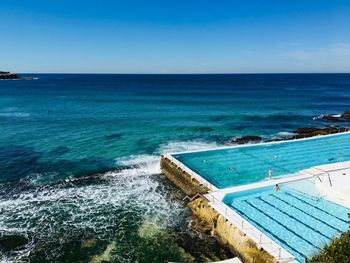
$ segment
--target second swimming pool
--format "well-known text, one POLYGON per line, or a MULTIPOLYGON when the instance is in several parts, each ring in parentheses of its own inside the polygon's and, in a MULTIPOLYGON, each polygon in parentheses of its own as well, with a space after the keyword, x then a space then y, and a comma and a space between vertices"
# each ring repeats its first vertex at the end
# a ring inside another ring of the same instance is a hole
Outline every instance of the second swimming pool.
POLYGON ((230 207, 266 235, 290 253, 300 262, 304 262, 306 258, 310 258, 320 250, 325 244, 329 244, 333 238, 337 237, 342 232, 348 230, 349 224, 348 214, 350 210, 342 206, 338 205, 323 198, 311 180, 304 180, 280 185, 280 189, 276 191, 273 186, 229 194, 225 196, 223 201, 230 207))
POLYGON ((307 139, 289 141, 285 142, 264 144, 244 146, 213 150, 174 154, 172 156, 215 186, 220 189, 266 180, 268 176, 268 172, 271 167, 273 177, 278 177, 291 175, 303 169, 309 168, 313 166, 350 160, 350 133, 343 133, 334 135, 324 136, 307 139))

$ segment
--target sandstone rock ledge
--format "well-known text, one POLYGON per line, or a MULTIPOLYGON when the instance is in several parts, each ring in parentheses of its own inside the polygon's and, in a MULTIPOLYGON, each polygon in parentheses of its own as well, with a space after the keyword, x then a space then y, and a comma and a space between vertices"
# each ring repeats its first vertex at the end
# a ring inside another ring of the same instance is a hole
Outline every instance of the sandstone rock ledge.
POLYGON ((239 254, 243 261, 249 263, 270 263, 275 262, 275 259, 236 227, 236 226, 227 220, 221 215, 213 208, 209 204, 207 198, 200 196, 198 196, 191 201, 190 201, 188 205, 191 209, 195 215, 207 223, 207 225, 211 230, 211 235, 215 236, 223 245, 227 245, 235 254, 239 254))

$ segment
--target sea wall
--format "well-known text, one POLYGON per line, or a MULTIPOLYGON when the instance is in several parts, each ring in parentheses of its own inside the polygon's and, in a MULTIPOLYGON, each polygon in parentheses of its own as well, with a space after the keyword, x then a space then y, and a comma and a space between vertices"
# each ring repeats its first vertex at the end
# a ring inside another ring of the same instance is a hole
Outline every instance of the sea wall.
POLYGON ((202 194, 210 192, 208 188, 200 184, 200 182, 185 171, 184 171, 174 163, 170 160, 164 156, 161 157, 160 165, 162 173, 174 184, 179 188, 185 193, 190 196, 194 196, 198 193, 202 194))
POLYGON ((220 214, 213 208, 209 204, 206 198, 201 196, 191 201, 188 205, 191 209, 195 215, 206 221, 211 227, 211 234, 217 238, 222 244, 227 245, 247 263, 268 263, 277 262, 274 258, 259 246, 239 229, 220 214))
POLYGON ((161 162, 161 170, 171 182, 192 198, 188 205, 194 215, 205 221, 211 229, 211 234, 217 238, 223 245, 227 245, 230 249, 241 257, 246 263, 266 263, 275 262, 274 258, 243 233, 233 224, 217 212, 214 208, 210 206, 208 200, 200 194, 208 193, 210 190, 199 183, 196 179, 191 177, 191 175, 184 171, 169 159, 162 155, 161 162))

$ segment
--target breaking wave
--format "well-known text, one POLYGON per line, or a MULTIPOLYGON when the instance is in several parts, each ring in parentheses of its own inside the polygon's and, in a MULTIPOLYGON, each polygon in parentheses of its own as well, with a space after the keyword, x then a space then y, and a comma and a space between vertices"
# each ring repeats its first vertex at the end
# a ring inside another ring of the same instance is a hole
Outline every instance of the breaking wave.
MULTIPOLYGON (((187 211, 183 204, 179 201, 174 200, 169 184, 164 183, 160 178, 159 154, 187 150, 195 150, 209 148, 217 145, 212 143, 196 142, 172 142, 160 146, 154 155, 134 155, 116 159, 117 163, 129 168, 118 171, 112 171, 99 175, 99 181, 89 184, 78 184, 78 180, 66 180, 60 184, 52 186, 38 186, 34 184, 29 190, 21 191, 9 197, 0 197, 0 232, 4 234, 19 234, 27 237, 30 241, 24 248, 10 256, 0 255, 0 261, 4 262, 25 260, 36 248, 47 247, 49 260, 53 260, 62 253, 60 245, 65 237, 79 236, 82 241, 92 237, 102 240, 110 240, 117 237, 119 246, 125 245, 131 254, 137 252, 128 244, 129 240, 127 229, 130 222, 136 222, 138 228, 146 223, 151 224, 162 230, 179 224, 181 215, 187 211)), ((120 257, 118 261, 128 262, 126 258, 120 257)))

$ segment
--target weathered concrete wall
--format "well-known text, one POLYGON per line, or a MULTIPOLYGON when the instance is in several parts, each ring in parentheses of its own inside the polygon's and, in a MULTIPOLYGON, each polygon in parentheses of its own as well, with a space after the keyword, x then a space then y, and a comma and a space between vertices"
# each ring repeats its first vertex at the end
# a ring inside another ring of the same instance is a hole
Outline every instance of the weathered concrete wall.
POLYGON ((201 194, 210 192, 208 188, 202 185, 195 179, 191 177, 191 175, 181 169, 175 164, 170 161, 170 160, 163 156, 162 155, 160 164, 162 173, 166 175, 169 180, 173 183, 185 193, 190 196, 192 196, 198 193, 202 193, 201 194))
POLYGON ((274 262, 274 258, 269 254, 261 248, 257 246, 257 244, 249 238, 235 226, 235 225, 228 221, 213 208, 208 204, 208 200, 202 196, 191 201, 188 205, 192 210, 195 215, 205 220, 212 228, 211 233, 219 239, 223 244, 227 245, 235 252, 240 255, 244 262, 251 263, 270 263, 274 262))
POLYGON ((197 180, 191 177, 191 175, 181 169, 164 156, 161 157, 161 169, 168 179, 184 192, 188 195, 193 197, 193 199, 188 205, 196 216, 207 222, 211 228, 211 234, 217 238, 222 243, 229 246, 235 253, 239 254, 244 261, 248 263, 267 263, 274 262, 274 258, 261 248, 257 246, 257 244, 249 238, 234 225, 228 221, 213 208, 209 204, 207 199, 201 195, 197 196, 195 195, 198 194, 208 193, 209 189, 200 184, 197 180))

